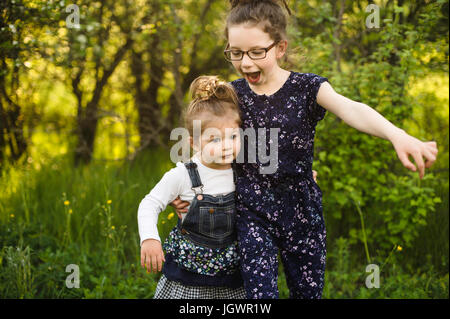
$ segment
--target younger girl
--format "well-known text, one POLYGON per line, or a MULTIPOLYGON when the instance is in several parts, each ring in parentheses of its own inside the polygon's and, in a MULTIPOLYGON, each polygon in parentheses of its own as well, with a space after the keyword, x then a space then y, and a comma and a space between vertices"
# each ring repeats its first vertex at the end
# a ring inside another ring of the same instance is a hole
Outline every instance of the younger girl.
MULTIPOLYGON (((408 155, 412 155, 418 167, 422 179, 425 167, 430 167, 436 159, 437 149, 435 142, 422 142, 396 127, 367 105, 353 101, 335 92, 325 77, 310 73, 300 73, 281 69, 278 61, 284 56, 287 47, 286 32, 286 17, 280 3, 289 11, 285 1, 267 0, 231 0, 232 8, 227 19, 225 31, 228 43, 224 56, 244 78, 231 82, 237 93, 242 114, 242 130, 251 127, 259 134, 261 128, 281 128, 278 140, 278 170, 273 174, 260 174, 263 163, 234 163, 237 175, 236 187, 237 231, 242 274, 247 298, 278 298, 277 280, 278 270, 278 251, 283 262, 291 298, 321 298, 323 288, 326 256, 326 233, 322 210, 322 194, 312 175, 313 149, 316 124, 325 116, 326 109, 331 111, 349 125, 363 132, 391 141, 403 166, 415 171, 415 166, 408 160, 408 155)), ((177 200, 171 204, 179 210, 184 206, 177 200)), ((242 151, 247 151, 246 142, 242 151)))
POLYGON ((154 272, 162 270, 163 274, 157 286, 154 298, 244 298, 245 294, 239 270, 235 226, 235 204, 233 172, 231 165, 240 149, 240 137, 239 133, 240 117, 236 95, 231 85, 212 76, 201 76, 193 81, 191 85, 192 100, 185 115, 185 124, 190 133, 190 144, 196 152, 188 163, 178 162, 174 168, 167 172, 152 190, 140 203, 138 211, 138 223, 141 242, 141 265, 154 272), (158 214, 178 196, 190 204, 188 213, 183 215, 178 224, 170 233, 164 244, 165 256, 164 256, 157 228, 158 214), (201 136, 196 140, 192 139, 194 129, 193 124, 196 120, 201 121, 201 136))

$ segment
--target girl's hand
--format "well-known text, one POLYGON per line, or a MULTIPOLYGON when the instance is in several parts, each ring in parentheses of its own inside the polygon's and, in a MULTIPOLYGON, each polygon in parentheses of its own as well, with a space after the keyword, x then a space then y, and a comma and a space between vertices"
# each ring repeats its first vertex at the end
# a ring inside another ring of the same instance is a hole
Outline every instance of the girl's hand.
POLYGON ((182 216, 181 213, 187 213, 188 209, 185 208, 188 206, 189 206, 189 202, 185 201, 182 201, 179 196, 177 198, 170 203, 168 204, 171 206, 175 209, 178 216, 181 220, 182 216))
POLYGON ((313 174, 313 178, 316 183, 317 183, 317 175, 318 175, 317 171, 313 170, 312 169, 313 174))
POLYGON ((427 142, 423 142, 407 134, 407 133, 403 131, 400 133, 395 135, 391 140, 392 143, 397 153, 398 157, 404 166, 414 172, 418 169, 416 167, 409 159, 409 155, 411 155, 417 165, 419 172, 419 177, 422 179, 425 173, 425 168, 430 168, 436 159, 438 151, 436 142, 432 141, 427 142), (423 157, 427 160, 424 163, 423 157))
POLYGON ((147 268, 147 272, 150 273, 153 267, 153 272, 161 271, 162 267, 162 263, 165 259, 160 240, 152 239, 147 239, 142 243, 141 250, 141 265, 143 268, 147 268))

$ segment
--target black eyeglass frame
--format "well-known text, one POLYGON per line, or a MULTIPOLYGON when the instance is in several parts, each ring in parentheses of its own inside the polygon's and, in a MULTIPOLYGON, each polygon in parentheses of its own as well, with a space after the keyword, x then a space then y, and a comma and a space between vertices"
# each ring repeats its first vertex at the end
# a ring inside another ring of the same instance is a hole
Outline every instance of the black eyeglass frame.
MULTIPOLYGON (((279 41, 276 41, 268 47, 266 48, 257 48, 245 51, 239 50, 242 54, 243 55, 239 58, 241 59, 229 59, 227 56, 227 52, 236 51, 236 50, 227 49, 223 51, 224 55, 226 60, 230 62, 241 61, 246 53, 248 57, 253 60, 261 60, 266 58, 267 54, 267 52, 279 43, 279 41), (258 58, 253 58, 247 53, 255 50, 264 50, 265 52, 264 57, 258 58)), ((230 47, 228 43, 226 48, 230 47)))

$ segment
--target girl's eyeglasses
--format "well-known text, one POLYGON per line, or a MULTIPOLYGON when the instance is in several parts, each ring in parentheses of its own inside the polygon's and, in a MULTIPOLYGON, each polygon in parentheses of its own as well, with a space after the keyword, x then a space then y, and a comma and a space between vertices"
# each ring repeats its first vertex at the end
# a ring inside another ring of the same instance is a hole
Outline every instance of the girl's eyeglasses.
MULTIPOLYGON (((275 46, 278 42, 274 42, 273 44, 266 48, 264 48, 252 49, 247 51, 243 51, 235 49, 228 49, 224 50, 224 54, 226 59, 231 62, 232 61, 239 61, 243 59, 244 54, 248 55, 250 59, 254 60, 258 60, 263 59, 266 57, 268 51, 275 46)), ((230 47, 228 43, 227 48, 230 47)))

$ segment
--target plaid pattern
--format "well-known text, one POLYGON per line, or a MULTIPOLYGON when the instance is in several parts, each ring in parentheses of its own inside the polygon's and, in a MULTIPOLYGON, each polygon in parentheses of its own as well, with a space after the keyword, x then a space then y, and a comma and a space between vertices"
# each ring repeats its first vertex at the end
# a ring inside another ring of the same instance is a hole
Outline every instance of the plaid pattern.
POLYGON ((192 286, 184 285, 178 282, 169 280, 163 275, 162 275, 156 288, 154 299, 242 299, 246 298, 244 287, 236 288, 236 289, 225 287, 192 286))

